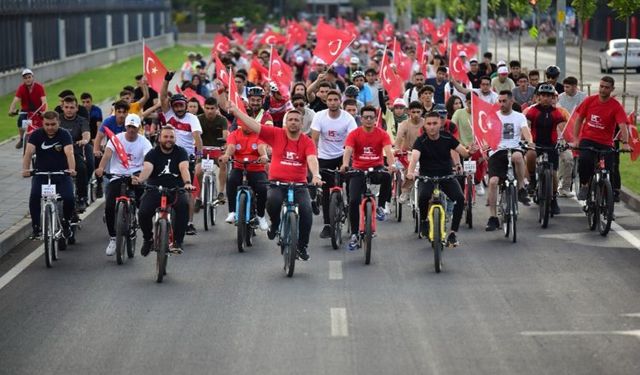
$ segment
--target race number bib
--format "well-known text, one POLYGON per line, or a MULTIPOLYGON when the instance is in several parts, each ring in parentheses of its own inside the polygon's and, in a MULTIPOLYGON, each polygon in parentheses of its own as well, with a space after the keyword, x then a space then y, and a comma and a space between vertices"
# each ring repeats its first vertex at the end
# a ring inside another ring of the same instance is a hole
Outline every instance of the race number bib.
POLYGON ((201 166, 203 170, 208 172, 213 171, 214 167, 214 160, 212 159, 202 159, 201 164, 201 166))
POLYGON ((42 197, 52 197, 56 196, 56 185, 52 184, 52 185, 47 184, 43 184, 41 187, 41 191, 42 197))
POLYGON ((471 174, 476 172, 477 167, 476 162, 477 161, 470 160, 468 161, 464 161, 463 166, 464 172, 471 174))

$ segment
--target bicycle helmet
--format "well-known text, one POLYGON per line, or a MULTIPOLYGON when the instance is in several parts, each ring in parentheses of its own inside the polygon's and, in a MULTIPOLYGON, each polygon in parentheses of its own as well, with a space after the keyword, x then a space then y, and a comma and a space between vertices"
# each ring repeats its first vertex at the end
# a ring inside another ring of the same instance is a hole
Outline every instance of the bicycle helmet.
POLYGON ((184 102, 185 106, 187 105, 188 99, 182 94, 175 94, 171 96, 170 100, 170 104, 172 105, 177 102, 184 102))
POLYGON ((543 83, 538 87, 537 92, 539 94, 545 94, 554 95, 556 91, 555 92, 555 88, 551 85, 547 83, 543 83))
POLYGON ((551 65, 546 68, 545 73, 547 77, 552 78, 558 77, 560 74, 560 70, 557 66, 553 65, 551 65))
POLYGON ((442 118, 446 118, 448 113, 446 108, 445 106, 441 104, 438 104, 434 106, 433 111, 434 111, 439 114, 440 117, 442 118))
POLYGON ((349 85, 351 86, 347 86, 344 93, 346 97, 356 97, 358 96, 360 91, 358 87, 354 85, 349 85))
POLYGON ((278 93, 279 91, 278 85, 274 82, 270 82, 269 84, 271 93, 278 93))
POLYGON ((356 70, 358 71, 353 72, 351 77, 353 81, 354 80, 359 77, 360 77, 364 78, 365 76, 364 72, 360 70, 356 70))
POLYGON ((247 97, 257 96, 264 97, 265 93, 263 88, 258 86, 252 86, 254 87, 250 87, 247 92, 247 97))

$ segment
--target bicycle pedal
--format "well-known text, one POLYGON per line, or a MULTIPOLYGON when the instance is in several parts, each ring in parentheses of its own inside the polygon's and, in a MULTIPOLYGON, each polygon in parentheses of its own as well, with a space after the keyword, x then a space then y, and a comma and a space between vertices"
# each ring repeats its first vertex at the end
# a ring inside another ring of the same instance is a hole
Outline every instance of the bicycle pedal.
POLYGON ((170 254, 175 255, 181 255, 183 254, 183 250, 179 249, 170 249, 169 252, 170 254))

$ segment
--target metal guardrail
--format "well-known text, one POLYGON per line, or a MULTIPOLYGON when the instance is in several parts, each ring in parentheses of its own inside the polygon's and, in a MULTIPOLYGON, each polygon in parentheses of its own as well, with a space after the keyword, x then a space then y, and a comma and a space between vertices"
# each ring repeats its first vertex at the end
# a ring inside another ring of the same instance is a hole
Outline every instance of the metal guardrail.
POLYGON ((16 14, 23 15, 27 15, 49 13, 65 13, 69 12, 78 13, 82 13, 100 11, 120 11, 132 9, 145 10, 149 10, 153 9, 160 10, 165 10, 170 9, 171 5, 170 0, 2 0, 0 3, 0 14, 5 15, 12 15, 16 14))

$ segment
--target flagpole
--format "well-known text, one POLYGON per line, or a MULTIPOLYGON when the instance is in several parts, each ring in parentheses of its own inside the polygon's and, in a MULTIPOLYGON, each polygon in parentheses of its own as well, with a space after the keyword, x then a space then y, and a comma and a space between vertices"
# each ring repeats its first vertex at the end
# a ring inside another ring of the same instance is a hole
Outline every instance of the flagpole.
POLYGON ((270 59, 269 64, 268 77, 271 82, 271 70, 272 64, 271 62, 273 58, 273 45, 270 45, 270 59))

